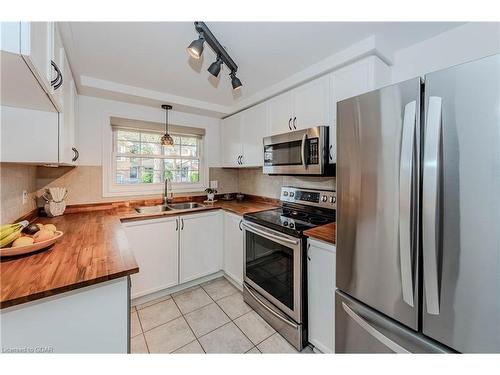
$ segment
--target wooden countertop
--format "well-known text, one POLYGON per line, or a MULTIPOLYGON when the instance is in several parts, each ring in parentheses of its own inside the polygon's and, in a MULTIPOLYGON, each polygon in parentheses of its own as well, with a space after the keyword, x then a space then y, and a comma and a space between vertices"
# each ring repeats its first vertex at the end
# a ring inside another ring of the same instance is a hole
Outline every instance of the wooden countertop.
POLYGON ((330 223, 325 225, 320 226, 304 231, 304 234, 311 238, 320 240, 335 245, 336 243, 336 223, 330 223))
POLYGON ((66 211, 73 212, 54 218, 38 218, 37 222, 55 224, 58 229, 64 231, 64 236, 49 249, 34 254, 17 257, 0 257, 0 308, 5 308, 102 282, 126 276, 139 272, 139 268, 128 243, 121 221, 136 220, 172 215, 184 215, 208 210, 221 209, 240 215, 247 213, 271 209, 277 206, 271 202, 243 201, 220 201, 200 209, 170 211, 160 214, 137 214, 132 206, 115 204, 73 207, 66 211))

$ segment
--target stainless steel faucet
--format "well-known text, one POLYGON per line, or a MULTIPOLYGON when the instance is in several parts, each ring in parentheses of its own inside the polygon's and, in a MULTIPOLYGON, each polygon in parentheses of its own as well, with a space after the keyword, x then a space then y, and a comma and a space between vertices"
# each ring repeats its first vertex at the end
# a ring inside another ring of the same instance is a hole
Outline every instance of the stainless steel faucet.
POLYGON ((164 205, 170 204, 172 200, 171 196, 170 198, 169 195, 169 184, 170 182, 168 178, 166 178, 165 181, 165 185, 163 201, 164 205))

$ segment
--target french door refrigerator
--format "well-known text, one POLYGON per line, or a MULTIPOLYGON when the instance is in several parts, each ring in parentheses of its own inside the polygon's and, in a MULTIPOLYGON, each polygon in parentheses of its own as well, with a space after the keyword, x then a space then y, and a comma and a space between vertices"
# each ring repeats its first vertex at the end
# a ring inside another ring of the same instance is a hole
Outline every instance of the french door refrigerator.
POLYGON ((410 352, 500 352, 500 54, 426 75, 424 80, 417 78, 339 102, 337 108, 337 241, 336 352, 347 353, 410 352))

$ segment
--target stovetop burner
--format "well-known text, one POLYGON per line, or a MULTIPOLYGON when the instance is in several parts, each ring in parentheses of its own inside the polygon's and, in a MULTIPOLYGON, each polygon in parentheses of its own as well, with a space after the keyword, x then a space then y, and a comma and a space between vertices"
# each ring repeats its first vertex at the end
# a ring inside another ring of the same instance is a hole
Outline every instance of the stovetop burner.
POLYGON ((325 211, 321 214, 309 212, 298 208, 285 207, 243 215, 244 219, 255 222, 264 226, 286 233, 296 236, 301 236, 303 231, 324 224, 335 221, 335 211, 331 210, 325 211))

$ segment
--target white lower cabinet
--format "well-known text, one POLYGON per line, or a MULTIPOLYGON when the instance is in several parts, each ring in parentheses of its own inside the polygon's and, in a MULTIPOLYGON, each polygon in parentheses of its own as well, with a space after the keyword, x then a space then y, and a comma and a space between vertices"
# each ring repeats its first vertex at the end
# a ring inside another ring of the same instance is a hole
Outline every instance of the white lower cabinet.
POLYGON ((218 210, 205 213, 180 216, 180 223, 179 272, 179 280, 181 284, 222 270, 222 217, 221 212, 218 210))
POLYGON ((226 212, 224 212, 224 265, 223 269, 226 275, 242 286, 243 282, 244 252, 243 247, 243 232, 240 225, 242 220, 241 216, 226 212))
POLYGON ((128 276, 108 281, 10 307, 0 310, 2 353, 36 353, 40 354, 55 353, 120 353, 124 354, 129 351, 130 305, 128 276))
POLYGON ((307 253, 307 278, 308 300, 308 341, 323 353, 334 353, 334 340, 335 318, 334 313, 335 309, 334 305, 335 285, 335 270, 336 246, 319 241, 309 239, 307 253))
POLYGON ((178 252, 179 242, 178 229, 179 225, 177 216, 168 218, 152 219, 128 222, 124 223, 125 230, 129 243, 139 267, 139 273, 131 275, 131 298, 137 298, 164 289, 177 285, 179 281, 178 276, 178 252))

